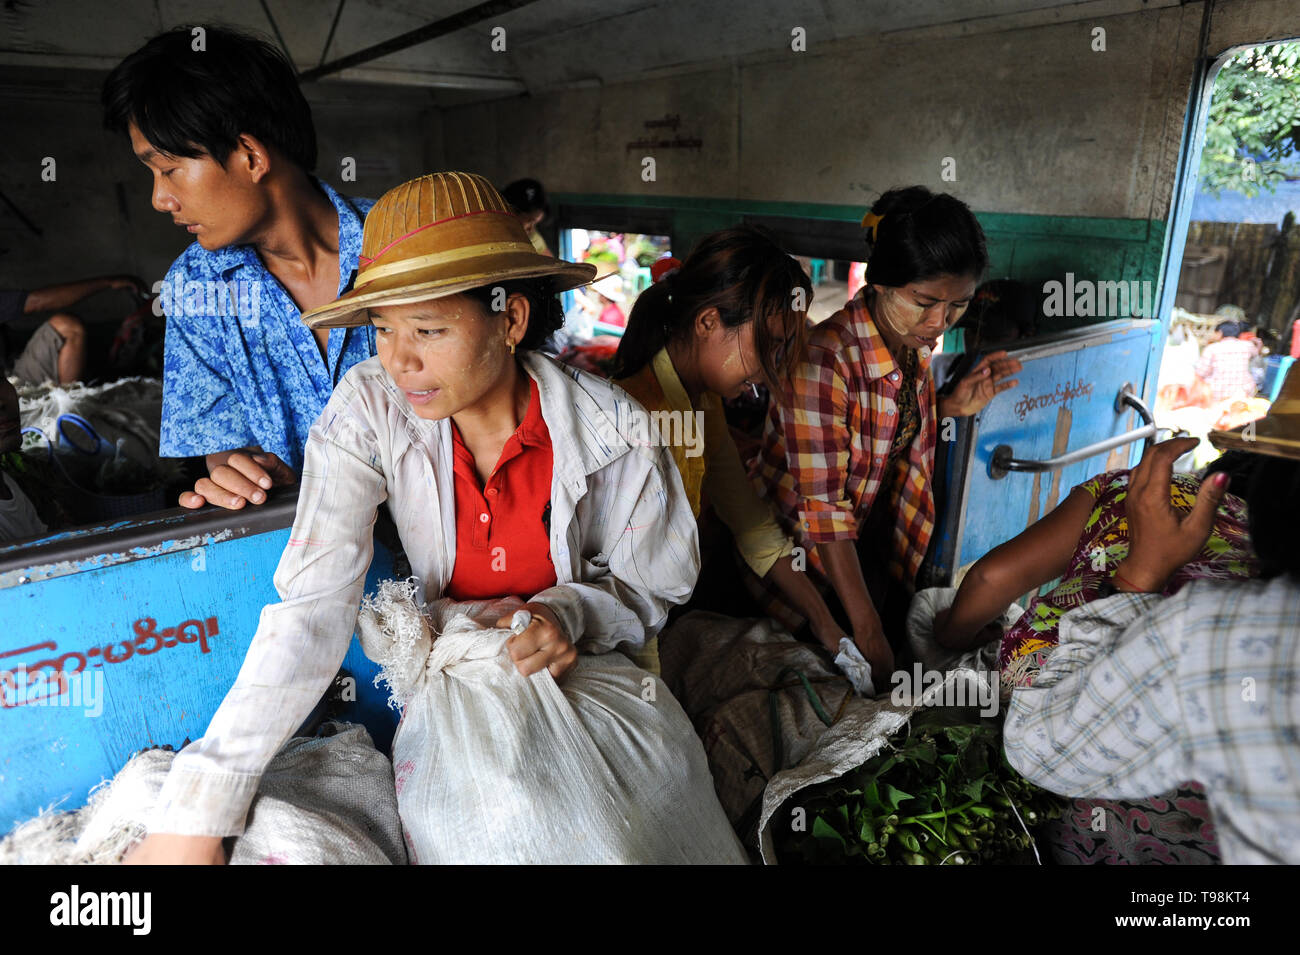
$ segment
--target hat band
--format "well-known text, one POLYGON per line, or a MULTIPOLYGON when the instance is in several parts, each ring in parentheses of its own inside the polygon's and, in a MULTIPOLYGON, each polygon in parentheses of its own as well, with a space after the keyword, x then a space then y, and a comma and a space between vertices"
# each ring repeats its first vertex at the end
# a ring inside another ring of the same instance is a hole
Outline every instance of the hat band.
POLYGON ((530 243, 510 242, 495 242, 466 247, 445 252, 431 253, 404 259, 383 265, 369 267, 359 272, 357 279, 357 288, 383 277, 472 258, 495 254, 518 252, 537 254, 535 249, 530 243))

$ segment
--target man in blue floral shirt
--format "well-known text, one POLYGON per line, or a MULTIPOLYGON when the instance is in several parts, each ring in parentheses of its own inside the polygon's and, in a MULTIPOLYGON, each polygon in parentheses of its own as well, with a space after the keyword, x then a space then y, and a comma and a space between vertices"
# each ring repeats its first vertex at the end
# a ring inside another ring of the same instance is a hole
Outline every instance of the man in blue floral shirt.
POLYGON ((349 285, 360 251, 363 220, 374 201, 343 197, 310 173, 317 161, 313 118, 288 61, 270 44, 223 27, 184 27, 156 36, 115 68, 102 88, 106 127, 129 136, 135 154, 154 174, 152 204, 197 240, 174 263, 158 290, 167 319, 160 452, 162 456, 204 456, 209 474, 179 499, 188 508, 209 503, 233 509, 264 502, 271 486, 296 482, 309 430, 349 367, 376 354, 372 328, 311 331, 299 321, 301 312, 336 299, 349 285))

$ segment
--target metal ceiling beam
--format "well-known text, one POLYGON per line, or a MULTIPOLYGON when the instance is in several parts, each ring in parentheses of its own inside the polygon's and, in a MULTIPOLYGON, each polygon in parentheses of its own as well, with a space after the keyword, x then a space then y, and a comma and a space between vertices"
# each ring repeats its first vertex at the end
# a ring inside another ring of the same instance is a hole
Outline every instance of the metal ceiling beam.
POLYGON ((524 82, 516 77, 437 72, 409 69, 386 69, 378 67, 347 68, 328 77, 322 83, 322 89, 335 82, 354 82, 401 86, 511 93, 525 92, 527 88, 524 82))
POLYGON ((331 26, 317 67, 324 65, 328 52, 333 40, 346 0, 339 0, 331 26))
POLYGON ((273 30, 288 63, 290 67, 296 73, 298 72, 291 53, 287 46, 276 21, 272 15, 266 0, 259 0, 262 9, 273 30))
POLYGON ((359 65, 432 39, 449 34, 482 21, 508 13, 536 2, 536 0, 489 0, 483 3, 349 55, 322 65, 301 74, 299 80, 304 83, 347 68, 359 65))

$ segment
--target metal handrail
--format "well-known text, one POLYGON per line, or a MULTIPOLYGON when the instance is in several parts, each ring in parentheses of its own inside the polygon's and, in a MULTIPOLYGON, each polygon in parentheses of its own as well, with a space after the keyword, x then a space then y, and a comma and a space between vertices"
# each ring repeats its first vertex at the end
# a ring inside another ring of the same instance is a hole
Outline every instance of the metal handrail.
POLYGON ((989 467, 990 478, 1000 480, 1010 472, 1045 472, 1057 470, 1099 454, 1138 440, 1143 440, 1148 448, 1155 439, 1158 431, 1152 412, 1145 402, 1135 393, 1131 384, 1126 383, 1121 389, 1116 400, 1116 411, 1122 411, 1126 406, 1135 409, 1146 423, 1141 427, 1052 458, 1040 460, 1014 458, 1012 446, 1004 444, 996 446, 989 467))

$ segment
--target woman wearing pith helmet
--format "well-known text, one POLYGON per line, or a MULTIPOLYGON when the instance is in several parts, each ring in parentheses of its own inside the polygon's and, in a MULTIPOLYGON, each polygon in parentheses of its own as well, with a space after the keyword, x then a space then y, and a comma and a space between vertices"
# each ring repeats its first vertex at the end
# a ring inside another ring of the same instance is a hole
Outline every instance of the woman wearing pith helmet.
MULTIPOLYGON (((509 206, 487 180, 467 173, 439 173, 405 183, 380 198, 367 219, 355 289, 302 317, 311 328, 374 324, 378 355, 352 369, 340 383, 308 440, 295 525, 275 580, 283 601, 265 610, 240 676, 202 738, 179 754, 165 784, 149 839, 136 856, 139 861, 221 861, 220 836, 239 833, 260 772, 324 692, 342 661, 357 620, 378 505, 387 501, 420 588, 416 600, 522 597, 533 623, 506 645, 524 677, 545 669, 558 681, 574 666, 579 652, 637 648, 661 629, 669 608, 689 598, 699 568, 695 522, 668 450, 622 439, 617 422, 630 420, 627 395, 601 379, 568 369, 533 349, 563 322, 556 293, 591 282, 596 268, 538 254, 509 206)), ((700 753, 645 752, 644 758, 708 771, 700 753)), ((685 715, 661 685, 654 718, 685 715)))

